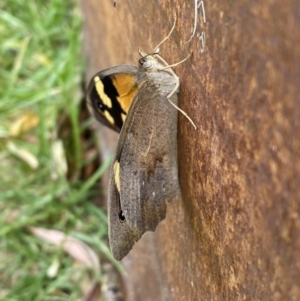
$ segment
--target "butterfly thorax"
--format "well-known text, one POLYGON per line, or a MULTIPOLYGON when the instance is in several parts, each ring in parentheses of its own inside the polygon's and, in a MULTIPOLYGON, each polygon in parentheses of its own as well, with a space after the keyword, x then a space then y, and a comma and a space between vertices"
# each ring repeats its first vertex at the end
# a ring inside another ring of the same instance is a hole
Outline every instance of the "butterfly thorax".
POLYGON ((138 86, 145 82, 154 85, 158 92, 162 94, 168 94, 172 92, 177 85, 179 88, 179 79, 176 75, 171 68, 165 68, 169 65, 157 54, 148 54, 141 52, 143 56, 139 61, 139 66, 137 76, 137 80, 138 86))

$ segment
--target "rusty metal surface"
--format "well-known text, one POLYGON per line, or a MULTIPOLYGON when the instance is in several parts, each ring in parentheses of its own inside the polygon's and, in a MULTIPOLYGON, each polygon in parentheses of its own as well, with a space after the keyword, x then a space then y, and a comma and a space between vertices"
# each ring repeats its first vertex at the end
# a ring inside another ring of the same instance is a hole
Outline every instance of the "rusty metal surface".
MULTIPOLYGON (((183 199, 169 205, 166 220, 161 223, 154 234, 147 234, 123 261, 128 273, 126 280, 129 300, 300 300, 300 88, 300 5, 298 0, 276 1, 205 1, 206 23, 198 15, 196 33, 190 43, 184 43, 189 39, 194 20, 194 1, 173 1, 159 0, 153 1, 119 0, 118 10, 134 49, 141 48, 149 52, 166 36, 174 20, 173 12, 177 12, 178 20, 176 29, 170 40, 161 46, 161 54, 170 64, 179 61, 193 49, 194 53, 192 58, 174 69, 181 81, 180 107, 188 113, 199 128, 195 131, 187 120, 179 114, 178 136, 179 154, 179 170, 183 199), (206 41, 205 53, 199 52, 202 45, 198 35, 205 31, 206 41)), ((86 52, 90 61, 88 76, 103 68, 123 63, 136 64, 114 12, 110 1, 84 0, 86 52)), ((113 142, 107 149, 113 149, 113 142)))

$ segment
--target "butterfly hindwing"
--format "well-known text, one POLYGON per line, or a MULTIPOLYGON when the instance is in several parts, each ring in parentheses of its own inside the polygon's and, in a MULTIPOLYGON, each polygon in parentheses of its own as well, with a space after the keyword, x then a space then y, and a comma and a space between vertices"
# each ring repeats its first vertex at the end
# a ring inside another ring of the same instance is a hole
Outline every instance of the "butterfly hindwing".
MULTIPOLYGON (((166 93, 162 94, 151 81, 144 81, 140 85, 128 113, 125 124, 121 130, 110 178, 109 191, 109 239, 112 252, 116 259, 120 259, 128 253, 136 241, 147 231, 154 231, 158 223, 166 217, 166 203, 179 195, 177 160, 177 111, 168 101, 166 93)), ((177 92, 170 98, 176 105, 178 100, 177 92)))

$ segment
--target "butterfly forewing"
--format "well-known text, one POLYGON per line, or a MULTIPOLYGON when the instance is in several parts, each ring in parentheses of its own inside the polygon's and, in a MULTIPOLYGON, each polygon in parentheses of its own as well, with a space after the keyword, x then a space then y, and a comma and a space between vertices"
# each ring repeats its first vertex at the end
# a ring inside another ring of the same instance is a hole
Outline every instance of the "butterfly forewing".
POLYGON ((87 91, 87 102, 90 110, 97 120, 116 131, 120 132, 126 117, 127 113, 137 89, 136 74, 138 69, 136 66, 124 65, 119 66, 106 69, 94 75, 89 84, 87 91))

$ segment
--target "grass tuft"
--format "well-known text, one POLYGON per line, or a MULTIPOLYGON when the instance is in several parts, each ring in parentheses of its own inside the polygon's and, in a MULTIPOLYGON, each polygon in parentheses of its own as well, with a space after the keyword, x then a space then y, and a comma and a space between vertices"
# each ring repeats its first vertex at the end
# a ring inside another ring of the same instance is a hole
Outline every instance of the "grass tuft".
MULTIPOLYGON (((84 292, 82 286, 91 272, 83 265, 78 264, 59 247, 35 237, 28 229, 32 226, 42 228, 59 230, 84 242, 92 248, 96 254, 102 253, 110 258, 110 252, 103 241, 107 236, 107 223, 105 214, 89 200, 98 193, 92 189, 110 162, 105 162, 95 174, 88 180, 81 178, 80 171, 89 160, 83 159, 86 149, 80 138, 86 124, 80 122, 82 92, 81 82, 84 65, 81 52, 81 28, 82 22, 76 1, 35 1, 14 0, 0 2, 0 121, 0 249, 0 300, 79 300, 84 292), (66 120, 70 121, 68 140, 61 135, 66 120), (70 161, 69 154, 72 155, 72 176, 69 175, 70 161)), ((95 272, 94 278, 101 278, 101 273, 95 272)))

